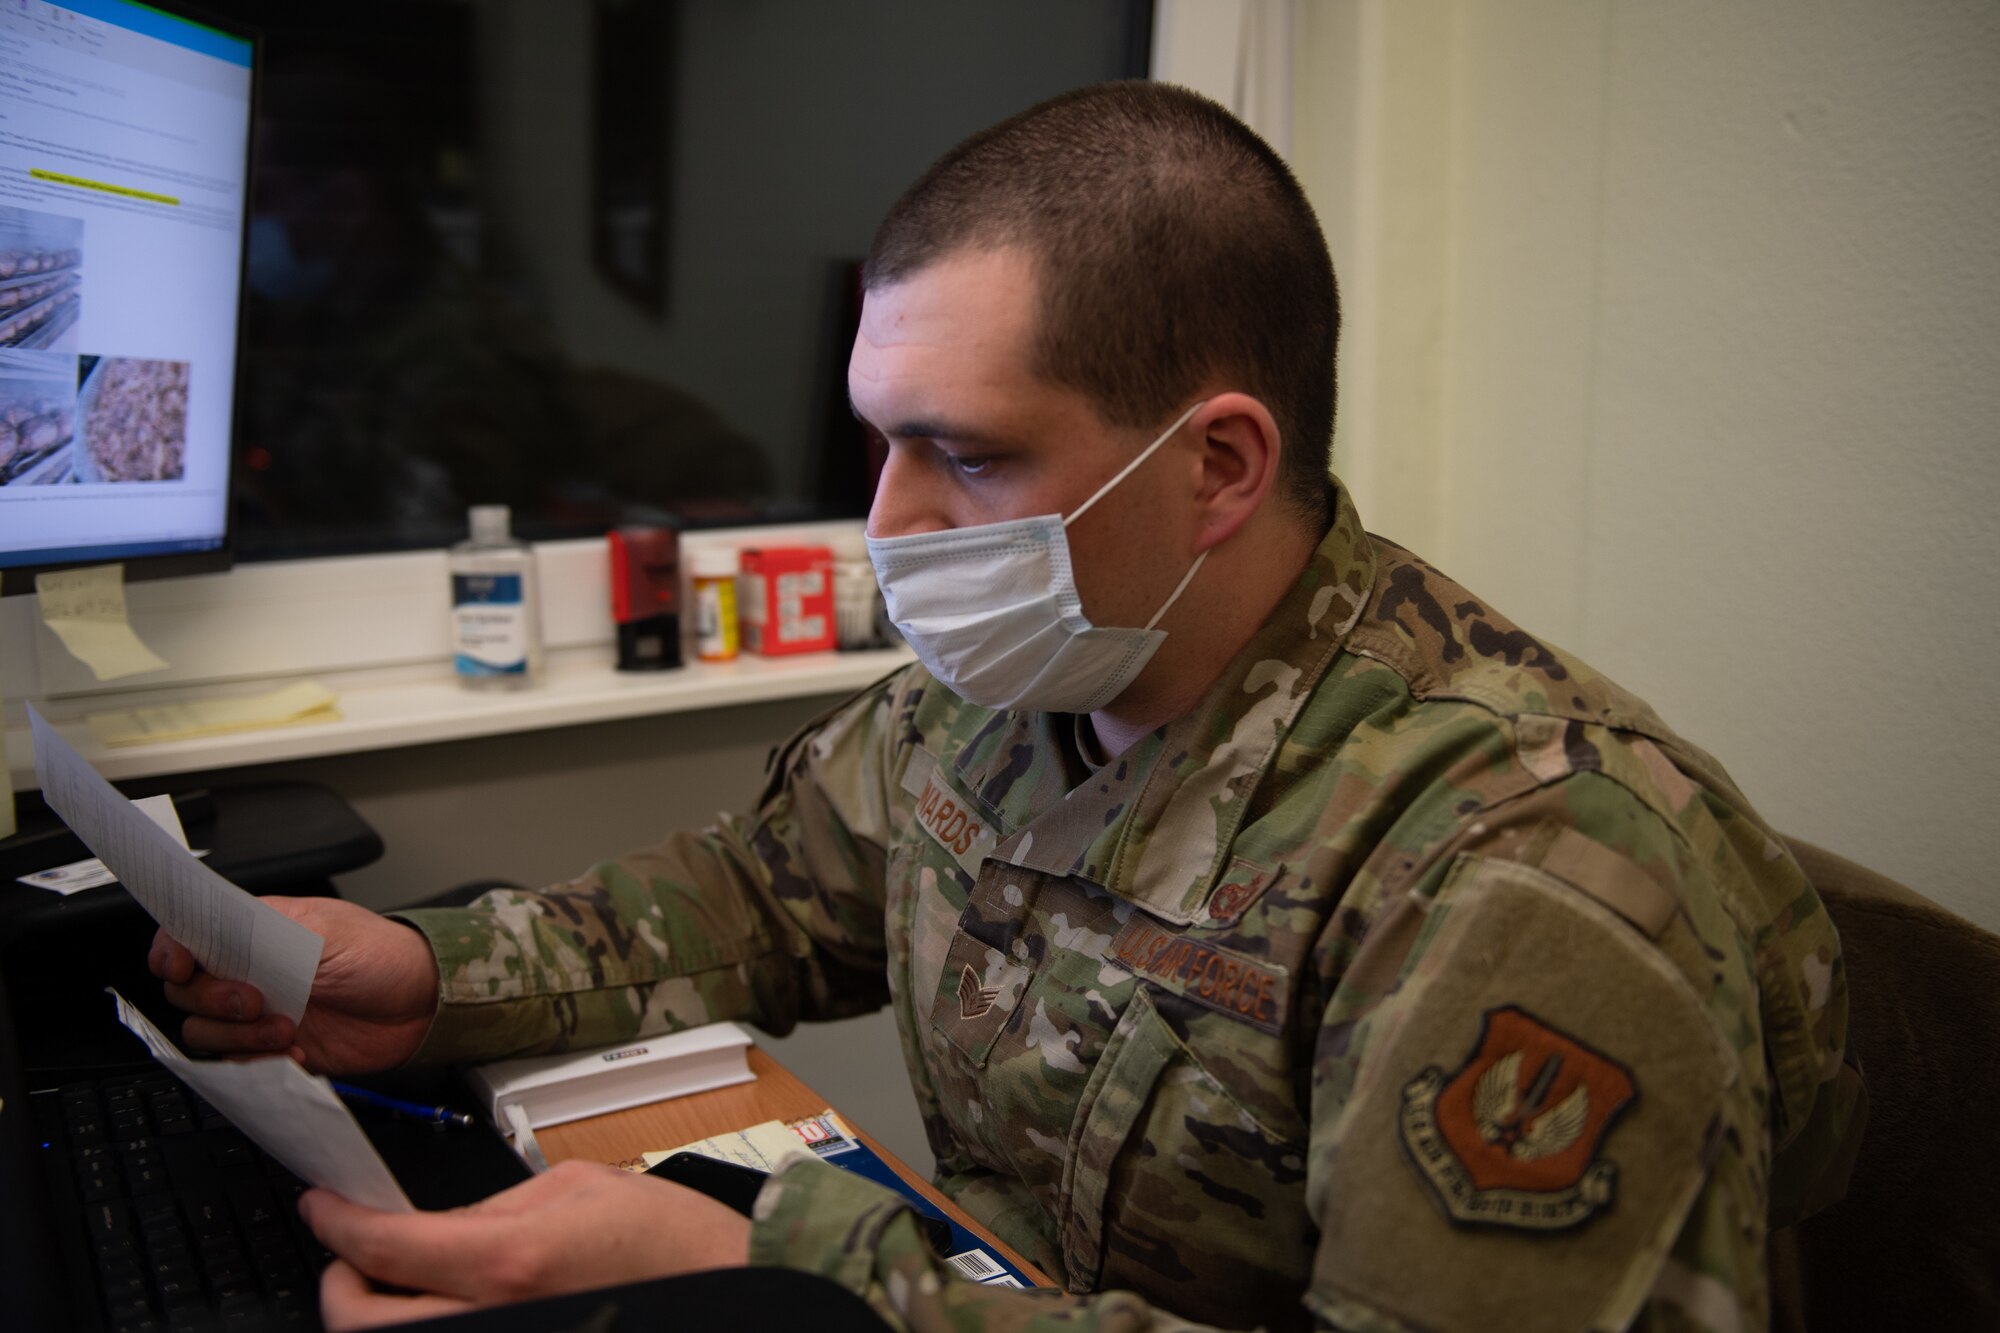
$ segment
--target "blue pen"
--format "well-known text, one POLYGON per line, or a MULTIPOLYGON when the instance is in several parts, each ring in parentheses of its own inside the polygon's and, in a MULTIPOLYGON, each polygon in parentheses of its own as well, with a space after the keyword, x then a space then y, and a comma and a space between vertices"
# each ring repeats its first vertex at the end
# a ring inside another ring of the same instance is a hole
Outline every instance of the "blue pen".
POLYGON ((434 1124, 469 1128, 475 1123, 471 1115, 440 1106, 427 1106, 388 1096, 334 1080, 331 1085, 337 1093, 354 1102, 434 1124))

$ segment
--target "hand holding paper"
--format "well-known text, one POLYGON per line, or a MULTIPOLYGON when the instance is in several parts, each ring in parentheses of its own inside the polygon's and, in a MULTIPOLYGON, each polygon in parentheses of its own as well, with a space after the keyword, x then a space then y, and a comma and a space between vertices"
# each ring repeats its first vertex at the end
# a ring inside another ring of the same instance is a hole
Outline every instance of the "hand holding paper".
POLYGON ((277 1057, 248 1061, 190 1061, 144 1016, 113 989, 121 1022, 145 1043, 157 1060, 227 1117, 234 1125, 295 1174, 367 1207, 393 1212, 413 1211, 407 1197, 345 1104, 324 1078, 313 1077, 287 1058, 277 1057))
POLYGON ((29 712, 42 791, 48 803, 167 932, 183 943, 207 971, 226 979, 246 981, 263 993, 266 1009, 298 1022, 303 1017, 324 943, 321 937, 262 903, 206 867, 109 784, 30 706, 29 712))

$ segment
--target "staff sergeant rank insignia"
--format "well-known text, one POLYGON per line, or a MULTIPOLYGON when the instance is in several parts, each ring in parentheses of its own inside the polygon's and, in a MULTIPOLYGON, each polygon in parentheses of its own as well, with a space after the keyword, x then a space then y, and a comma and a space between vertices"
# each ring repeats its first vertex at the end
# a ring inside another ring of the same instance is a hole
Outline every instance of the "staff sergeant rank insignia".
POLYGON ((1604 1137, 1639 1091, 1628 1069, 1519 1008, 1508 1005, 1484 1011, 1480 1039, 1461 1066, 1449 1075, 1433 1064, 1405 1084, 1398 1130, 1408 1157, 1454 1223, 1551 1231, 1579 1226, 1614 1200, 1617 1164, 1598 1155, 1604 1137))
POLYGON ((957 992, 962 1019, 969 1021, 982 1017, 993 1008, 999 994, 999 988, 982 986, 979 977, 969 964, 962 969, 957 992))

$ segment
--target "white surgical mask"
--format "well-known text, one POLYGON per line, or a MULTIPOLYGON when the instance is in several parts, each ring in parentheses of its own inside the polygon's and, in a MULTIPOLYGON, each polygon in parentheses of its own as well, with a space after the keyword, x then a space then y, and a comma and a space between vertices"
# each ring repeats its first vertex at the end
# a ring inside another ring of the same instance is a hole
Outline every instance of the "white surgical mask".
POLYGON ((1069 516, 1049 515, 899 537, 868 538, 867 545, 892 620, 933 675, 963 698, 982 707, 1072 713, 1088 713, 1115 699, 1148 663, 1166 636, 1155 627, 1189 584, 1207 554, 1198 555, 1178 585, 1144 628, 1096 627, 1083 614, 1065 530, 1158 450, 1204 404, 1197 402, 1069 516))

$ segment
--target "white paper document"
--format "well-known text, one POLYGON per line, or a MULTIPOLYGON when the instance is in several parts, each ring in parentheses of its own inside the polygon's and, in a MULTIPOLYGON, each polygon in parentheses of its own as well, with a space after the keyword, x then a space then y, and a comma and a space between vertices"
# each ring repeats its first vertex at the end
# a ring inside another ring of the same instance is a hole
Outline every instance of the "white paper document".
POLYGON ((304 1014, 324 942, 320 936, 268 906, 203 865, 186 848, 113 788, 29 705, 28 710, 34 740, 38 775, 45 801, 117 877, 137 901, 211 973, 225 979, 247 981, 263 994, 267 1011, 284 1014, 296 1023, 304 1014))
POLYGON ((247 1136, 296 1175, 362 1205, 384 1211, 414 1211, 402 1189, 350 1111, 325 1079, 311 1075, 286 1056, 244 1061, 191 1061, 117 992, 112 989, 121 1022, 144 1042, 157 1060, 209 1102, 247 1136))

